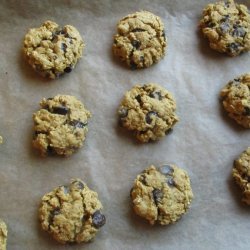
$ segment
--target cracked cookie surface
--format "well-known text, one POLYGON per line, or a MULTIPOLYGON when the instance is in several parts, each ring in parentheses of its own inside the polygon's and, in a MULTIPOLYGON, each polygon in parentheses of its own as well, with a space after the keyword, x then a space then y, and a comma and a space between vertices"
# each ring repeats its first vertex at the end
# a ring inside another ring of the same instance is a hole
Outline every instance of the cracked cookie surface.
POLYGON ((24 46, 23 50, 26 58, 28 62, 32 67, 34 69, 42 75, 42 76, 54 79, 65 73, 70 73, 75 66, 77 62, 82 55, 84 43, 79 33, 76 28, 70 25, 67 25, 62 28, 58 27, 60 26, 54 22, 50 21, 45 21, 40 28, 33 28, 29 30, 24 39, 24 46))
POLYGON ((151 140, 157 140, 164 136, 171 131, 173 127, 178 120, 176 113, 175 115, 176 105, 175 101, 170 92, 169 92, 164 88, 157 84, 153 83, 142 85, 135 85, 130 91, 126 92, 125 96, 121 102, 118 112, 119 118, 122 126, 134 132, 137 139, 142 142, 147 142, 151 140))
POLYGON ((89 189, 86 184, 79 179, 73 179, 69 185, 60 186, 52 191, 43 196, 39 211, 39 218, 41 223, 42 229, 48 232, 56 240, 61 243, 76 243, 87 242, 93 239, 99 230, 106 222, 105 216, 101 213, 102 205, 98 198, 97 193, 89 189))
POLYGON ((152 225, 156 223, 163 225, 165 225, 176 222, 183 214, 187 212, 193 197, 193 195, 190 183, 190 179, 185 171, 172 164, 168 164, 157 168, 152 165, 146 169, 135 179, 133 187, 131 191, 131 199, 135 213, 149 221, 152 225))
POLYGON ((200 27, 205 37, 208 38, 210 46, 213 49, 223 53, 226 53, 231 56, 236 56, 242 53, 250 50, 250 14, 246 6, 241 4, 237 4, 232 0, 224 1, 217 2, 213 4, 209 4, 203 11, 203 17, 200 22, 200 27))
POLYGON ((6 250, 7 238, 7 227, 5 223, 0 219, 0 250, 6 250))
POLYGON ((250 128, 250 73, 247 73, 231 81, 222 89, 220 94, 223 106, 228 113, 229 116, 233 119, 239 124, 246 128, 250 128))
POLYGON ((248 205, 250 205, 250 147, 248 147, 239 157, 238 159, 234 161, 234 166, 232 172, 233 177, 235 181, 240 187, 242 190, 243 197, 242 200, 244 202, 248 205))
POLYGON ((167 44, 167 40, 165 36, 164 27, 163 23, 159 17, 147 11, 140 11, 129 15, 120 20, 117 26, 117 33, 114 37, 113 50, 114 55, 120 58, 120 60, 125 62, 132 69, 143 68, 148 67, 157 62, 164 56, 167 44))
POLYGON ((88 119, 92 114, 86 109, 82 103, 73 96, 67 95, 58 95, 54 97, 46 99, 44 98, 40 103, 41 109, 33 114, 34 126, 35 133, 33 140, 33 146, 40 151, 41 155, 45 156, 45 155, 54 153, 60 155, 69 156, 79 148, 82 147, 84 141, 88 130, 88 119))

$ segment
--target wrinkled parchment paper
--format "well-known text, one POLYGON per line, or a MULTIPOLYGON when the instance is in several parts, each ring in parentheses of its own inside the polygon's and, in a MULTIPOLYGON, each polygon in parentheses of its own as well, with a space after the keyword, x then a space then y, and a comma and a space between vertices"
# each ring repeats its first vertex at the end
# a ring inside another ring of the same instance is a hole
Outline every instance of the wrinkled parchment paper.
MULTIPOLYGON (((250 53, 233 58, 212 51, 197 30, 197 26, 203 7, 211 0, 163 0, 127 1, 97 0, 85 1, 61 0, 54 1, 48 0, 34 1, 2 0, 0 6, 1 43, 0 78, 1 87, 0 96, 0 132, 4 139, 4 143, 0 148, 1 159, 0 170, 0 216, 8 225, 8 250, 92 249, 249 249, 250 209, 240 203, 240 192, 230 177, 233 161, 249 144, 250 130, 242 129, 225 115, 218 100, 219 90, 231 79, 250 70, 250 53), (73 177, 82 178, 91 188, 99 193, 108 222, 99 232, 94 242, 86 244, 63 246, 57 243, 46 233, 41 230, 36 216, 41 197, 55 187, 68 182, 73 177), (177 224, 168 226, 151 226, 132 213, 130 205, 129 193, 134 177, 148 165, 172 162, 187 170, 190 175, 195 198, 189 211, 177 224), (36 111, 41 98, 58 94, 76 95, 94 115, 89 123, 89 131, 84 148, 69 158, 51 157, 43 159, 31 148, 32 132, 32 113, 36 111), (173 93, 177 102, 177 110, 180 120, 172 134, 157 142, 143 145, 136 143, 130 135, 118 129, 116 111, 123 94, 135 84, 153 82, 161 84, 173 93), (72 24, 79 30, 86 43, 86 48, 82 59, 73 72, 55 81, 42 79, 24 62, 21 52, 23 38, 29 28, 39 26, 44 20, 53 20, 61 25, 72 24), (143 9, 148 10, 160 16, 164 22, 169 44, 166 57, 156 65, 144 70, 131 71, 112 57, 111 51, 112 39, 118 20, 129 13, 143 9)), ((241 1, 249 6, 249 0, 241 1)))

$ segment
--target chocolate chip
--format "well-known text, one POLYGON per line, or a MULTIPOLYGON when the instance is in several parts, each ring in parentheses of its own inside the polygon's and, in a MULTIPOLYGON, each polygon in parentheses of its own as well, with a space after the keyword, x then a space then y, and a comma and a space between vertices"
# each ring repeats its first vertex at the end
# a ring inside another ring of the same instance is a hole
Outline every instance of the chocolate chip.
POLYGON ((212 28, 216 26, 216 24, 212 22, 209 22, 208 25, 208 27, 212 28))
POLYGON ((222 33, 226 33, 230 30, 230 26, 228 22, 223 22, 222 24, 221 22, 220 28, 222 33))
POLYGON ((69 187, 64 185, 65 186, 62 186, 64 194, 68 194, 69 192, 69 187))
POLYGON ((162 32, 162 36, 165 40, 166 38, 165 31, 162 32))
POLYGON ((105 224, 106 220, 105 216, 102 214, 101 214, 99 210, 95 212, 92 216, 92 222, 94 227, 99 228, 103 226, 105 224))
POLYGON ((68 46, 64 43, 62 43, 61 46, 61 48, 64 52, 65 54, 67 47, 68 46))
POLYGON ((59 106, 57 107, 53 107, 52 113, 56 114, 65 115, 69 112, 69 109, 67 107, 63 106, 59 106))
POLYGON ((60 214, 60 208, 58 207, 54 209, 51 213, 53 216, 60 214))
POLYGON ((152 192, 154 201, 156 205, 161 202, 162 198, 163 198, 163 194, 161 190, 157 189, 154 189, 152 192))
POLYGON ((136 97, 135 95, 135 99, 139 102, 137 103, 142 104, 142 100, 140 95, 137 95, 136 97))
POLYGON ((229 52, 233 53, 234 51, 238 51, 239 49, 239 44, 237 43, 232 43, 227 46, 229 52))
POLYGON ((136 70, 137 69, 137 65, 132 61, 130 63, 130 67, 132 70, 136 70))
POLYGON ((145 119, 146 119, 146 123, 150 124, 152 121, 151 115, 152 116, 157 116, 157 113, 155 111, 152 111, 148 112, 145 119))
POLYGON ((118 42, 115 38, 114 40, 114 44, 117 44, 118 42))
POLYGON ((174 169, 169 165, 164 165, 158 168, 159 172, 160 172, 165 175, 172 175, 174 171, 174 169))
POLYGON ((244 28, 239 26, 234 26, 234 31, 233 29, 232 35, 236 37, 244 37, 246 34, 246 32, 244 28))
POLYGON ((144 62, 144 56, 140 56, 140 61, 143 62, 144 62))
POLYGON ((66 67, 64 70, 65 73, 70 73, 72 71, 72 67, 66 67))
POLYGON ((172 178, 167 178, 167 184, 171 187, 175 186, 175 182, 173 178, 171 177, 172 178))
POLYGON ((250 107, 245 107, 244 110, 244 115, 246 116, 250 116, 250 107))
POLYGON ((170 128, 165 131, 165 135, 171 134, 173 131, 173 130, 174 129, 170 128))
POLYGON ((148 185, 148 183, 147 183, 145 174, 143 174, 140 176, 140 180, 144 185, 148 185))
POLYGON ((141 42, 137 41, 138 40, 134 40, 131 42, 133 47, 137 49, 141 46, 141 42))
POLYGON ((54 150, 52 146, 48 145, 47 148, 47 154, 53 154, 54 152, 54 150))
POLYGON ((162 96, 160 91, 153 91, 155 92, 151 92, 149 95, 150 97, 158 100, 162 100, 162 96))
POLYGON ((131 31, 132 32, 144 32, 145 30, 140 28, 136 28, 131 31))
POLYGON ((128 113, 128 109, 126 108, 122 108, 120 109, 119 109, 118 113, 120 118, 124 118, 127 117, 128 113))
POLYGON ((78 187, 76 188, 83 190, 84 188, 84 183, 83 183, 80 181, 75 181, 72 183, 78 187))
POLYGON ((52 99, 54 98, 51 97, 47 98, 47 100, 54 100, 52 99))
POLYGON ((87 126, 88 122, 86 122, 84 123, 78 120, 72 120, 74 121, 70 121, 69 124, 70 125, 76 128, 82 128, 86 126, 87 126))

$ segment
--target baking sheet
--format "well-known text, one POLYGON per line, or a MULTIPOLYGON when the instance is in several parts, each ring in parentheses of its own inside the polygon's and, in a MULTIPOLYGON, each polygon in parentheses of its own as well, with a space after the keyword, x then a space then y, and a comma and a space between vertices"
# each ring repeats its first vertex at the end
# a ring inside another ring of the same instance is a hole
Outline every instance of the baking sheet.
MULTIPOLYGON (((0 98, 0 131, 5 143, 0 147, 0 216, 8 224, 8 249, 47 249, 223 249, 249 249, 250 212, 248 207, 241 204, 239 189, 235 186, 230 177, 233 160, 249 145, 250 132, 241 128, 224 115, 218 100, 219 91, 228 81, 241 74, 249 71, 250 61, 249 53, 233 58, 212 51, 196 29, 203 7, 211 1, 202 0, 122 1, 100 0, 84 1, 56 0, 28 1, 2 0, 0 6, 0 17, 1 39, 0 81, 1 85, 0 98), (47 233, 41 231, 38 223, 37 212, 41 197, 55 187, 67 182, 74 177, 82 178, 93 189, 99 193, 107 219, 106 225, 100 230, 94 242, 87 244, 64 246, 55 242, 47 233), (177 224, 169 226, 151 226, 133 214, 130 205, 129 192, 135 176, 150 164, 160 164, 165 162, 173 162, 187 170, 191 178, 193 191, 195 196, 190 210, 177 224), (53 96, 57 94, 76 95, 94 115, 89 123, 89 131, 84 148, 69 158, 48 157, 44 159, 39 157, 31 147, 32 133, 32 113, 36 111, 41 98, 53 96), (116 111, 123 94, 135 84, 153 82, 161 84, 173 93, 177 102, 177 112, 181 120, 175 127, 173 133, 156 143, 140 145, 117 127, 116 111), (23 60, 21 52, 23 38, 29 28, 39 26, 44 21, 49 19, 55 21, 61 25, 72 24, 79 30, 86 43, 86 48, 83 57, 73 72, 57 80, 46 80, 37 75, 23 60), (118 20, 129 13, 142 9, 151 11, 161 17, 165 25, 168 42, 167 56, 156 65, 144 70, 131 71, 113 58, 111 50, 112 40, 118 20)), ((240 1, 249 5, 249 1, 240 1)))

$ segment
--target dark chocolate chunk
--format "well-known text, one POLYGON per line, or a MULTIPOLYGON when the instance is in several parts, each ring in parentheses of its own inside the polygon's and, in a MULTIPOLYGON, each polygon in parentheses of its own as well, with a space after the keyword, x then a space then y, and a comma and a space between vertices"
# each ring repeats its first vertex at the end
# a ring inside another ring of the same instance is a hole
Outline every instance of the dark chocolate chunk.
POLYGON ((239 44, 237 43, 232 43, 228 45, 228 48, 229 52, 238 51, 239 47, 239 44))
POLYGON ((158 100, 162 100, 162 96, 160 91, 153 91, 155 92, 151 92, 149 95, 150 97, 158 100))
POLYGON ((95 212, 92 216, 92 223, 94 227, 99 228, 103 226, 105 224, 106 220, 105 216, 102 214, 101 214, 99 210, 95 212))
POLYGON ((171 187, 175 186, 175 182, 173 178, 171 177, 172 178, 167 178, 167 184, 171 187))
POLYGON ((47 100, 54 100, 52 99, 54 98, 51 97, 47 98, 47 100))
POLYGON ((122 108, 120 109, 119 109, 118 113, 120 118, 124 118, 127 117, 128 113, 128 109, 126 108, 122 108))
POLYGON ((145 30, 140 28, 136 28, 131 31, 132 32, 144 32, 145 30))
POLYGON ((173 131, 173 130, 174 129, 170 128, 165 131, 165 135, 171 134, 173 131))
POLYGON ((62 187, 65 194, 68 194, 70 189, 69 188, 69 187, 65 185, 63 186, 62 187))
POLYGON ((48 145, 47 148, 47 154, 53 154, 54 152, 54 150, 52 146, 48 145))
POLYGON ((54 216, 60 214, 60 208, 59 207, 55 208, 51 213, 53 217, 54 216))
POLYGON ((63 106, 59 106, 57 107, 53 107, 52 113, 56 114, 65 115, 69 112, 69 109, 67 107, 63 106))
POLYGON ((165 175, 172 175, 174 171, 174 169, 169 165, 164 165, 158 168, 159 172, 160 172, 165 175))
POLYGON ((67 47, 68 46, 64 43, 62 43, 61 46, 61 48, 64 52, 65 54, 67 47))
POLYGON ((133 47, 137 49, 141 46, 141 42, 137 41, 138 40, 134 40, 131 42, 133 47))
POLYGON ((161 202, 162 198, 163 198, 163 194, 161 190, 157 189, 154 189, 152 192, 154 201, 156 205, 161 202))
POLYGON ((147 121, 145 122, 149 124, 153 121, 152 120, 151 116, 157 116, 157 113, 155 111, 152 111, 148 112, 145 119, 147 121))
POLYGON ((245 107, 244 110, 244 115, 246 116, 250 116, 250 107, 245 107))
POLYGON ((83 190, 84 188, 84 183, 81 183, 83 182, 76 180, 78 181, 74 181, 73 184, 77 186, 78 189, 83 190))
POLYGON ((64 70, 65 73, 70 73, 72 71, 72 67, 66 67, 64 70))
POLYGON ((137 69, 137 65, 132 61, 130 63, 130 67, 132 70, 136 70, 137 69))
POLYGON ((135 95, 135 99, 139 102, 137 103, 142 104, 142 100, 140 95, 137 95, 136 97, 135 95))
POLYGON ((244 28, 239 26, 234 25, 234 29, 232 33, 233 36, 238 37, 244 37, 246 34, 246 32, 244 28))
POLYGON ((84 123, 78 120, 72 120, 74 121, 70 121, 69 124, 70 125, 76 128, 82 128, 86 126, 87 126, 88 122, 86 122, 84 123))
POLYGON ((226 33, 230 30, 230 26, 228 22, 223 22, 222 24, 221 22, 220 29, 222 33, 226 33))
POLYGON ((212 22, 209 22, 208 25, 208 27, 212 28, 216 26, 216 24, 212 22))

